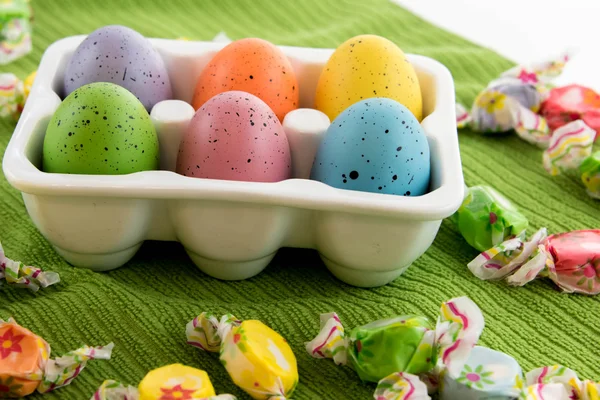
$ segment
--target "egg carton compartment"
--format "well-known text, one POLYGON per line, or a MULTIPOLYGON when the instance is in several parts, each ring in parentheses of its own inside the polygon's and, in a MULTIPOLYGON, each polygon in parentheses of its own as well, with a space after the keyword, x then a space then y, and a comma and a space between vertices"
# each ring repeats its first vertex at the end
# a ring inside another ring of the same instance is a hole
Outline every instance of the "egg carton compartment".
POLYGON ((334 50, 290 47, 280 47, 291 62, 298 77, 301 109, 289 113, 283 123, 291 150, 293 179, 272 183, 229 181, 185 177, 174 172, 179 142, 195 110, 190 106, 197 77, 208 62, 226 43, 149 39, 167 65, 175 99, 158 103, 150 113, 160 141, 160 170, 121 175, 77 175, 46 173, 41 170, 42 146, 48 122, 61 102, 63 73, 68 60, 85 36, 64 38, 50 46, 44 54, 28 101, 4 156, 3 168, 8 181, 22 193, 25 205, 33 222, 61 256, 74 266, 104 271, 120 267, 132 258, 145 240, 180 241, 196 265, 207 274, 220 279, 233 280, 250 278, 264 269, 281 247, 315 248, 329 270, 341 280, 354 286, 369 287, 383 285, 395 279, 431 246, 443 219, 454 213, 462 203, 464 187, 455 121, 453 80, 448 70, 436 61, 419 55, 406 55, 418 74, 423 97, 425 118, 421 121, 431 149, 431 191, 423 196, 407 197, 339 189, 308 179, 317 148, 329 124, 328 118, 312 108, 316 86, 321 70, 334 50))

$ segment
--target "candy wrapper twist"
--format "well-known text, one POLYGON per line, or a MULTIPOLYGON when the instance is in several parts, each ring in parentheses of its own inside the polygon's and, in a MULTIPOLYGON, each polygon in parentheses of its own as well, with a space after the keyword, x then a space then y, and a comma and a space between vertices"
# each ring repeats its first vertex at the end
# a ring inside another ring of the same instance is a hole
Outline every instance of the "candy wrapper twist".
POLYGON ((467 265, 473 274, 483 280, 506 279, 510 285, 522 286, 538 277, 549 277, 563 292, 595 295, 600 293, 600 230, 581 230, 547 236, 547 228, 543 228, 538 231, 527 241, 522 236, 509 240, 482 253, 467 265))
POLYGON ((377 382, 389 376, 389 384, 393 386, 394 379, 393 374, 417 374, 438 373, 442 369, 451 374, 457 374, 481 335, 484 325, 483 315, 477 306, 468 297, 461 297, 442 303, 439 317, 435 329, 426 317, 410 315, 395 317, 377 321, 355 328, 347 334, 336 313, 321 314, 321 329, 316 338, 306 344, 306 351, 315 358, 332 358, 336 364, 349 366, 355 370, 362 381, 377 382))
POLYGON ((463 203, 451 219, 467 242, 473 247, 480 251, 486 250, 524 232, 528 226, 528 221, 509 200, 492 188, 487 186, 473 186, 468 189, 463 203))
POLYGON ((527 66, 517 66, 505 72, 497 79, 491 82, 476 98, 470 112, 461 104, 457 104, 457 128, 468 127, 477 132, 492 134, 513 130, 524 140, 545 149, 550 139, 550 130, 545 119, 537 114, 543 102, 548 95, 552 81, 561 74, 565 65, 571 57, 571 53, 566 53, 555 59, 527 66))
POLYGON ((207 373, 202 370, 180 364, 172 364, 151 371, 143 378, 138 387, 127 386, 117 381, 111 380, 105 380, 89 400, 153 400, 178 399, 201 400, 236 400, 236 397, 228 394, 216 395, 207 373))
POLYGON ((50 346, 45 340, 19 325, 13 320, 4 321, 0 320, 0 389, 1 387, 0 397, 9 398, 20 398, 28 395, 37 390, 40 393, 46 393, 70 384, 86 366, 87 361, 95 359, 110 359, 113 346, 112 342, 107 346, 91 347, 86 346, 67 353, 61 357, 50 359, 50 346))
POLYGON ((205 351, 214 352, 219 352, 219 357, 234 383, 255 399, 283 400, 290 397, 298 384, 298 375, 296 359, 290 347, 283 337, 261 322, 256 320, 241 321, 228 313, 219 319, 212 314, 202 313, 187 325, 186 332, 188 343, 205 351))
POLYGON ((35 292, 41 287, 44 288, 57 283, 60 281, 59 275, 54 272, 44 272, 40 269, 32 266, 27 266, 20 262, 14 261, 6 257, 2 246, 0 242, 0 286, 2 286, 3 280, 8 284, 18 287, 27 288, 35 292))
POLYGON ((10 117, 16 120, 20 115, 24 107, 26 101, 28 97, 36 75, 35 71, 24 80, 23 82, 12 73, 0 73, 0 118, 5 118, 10 117))

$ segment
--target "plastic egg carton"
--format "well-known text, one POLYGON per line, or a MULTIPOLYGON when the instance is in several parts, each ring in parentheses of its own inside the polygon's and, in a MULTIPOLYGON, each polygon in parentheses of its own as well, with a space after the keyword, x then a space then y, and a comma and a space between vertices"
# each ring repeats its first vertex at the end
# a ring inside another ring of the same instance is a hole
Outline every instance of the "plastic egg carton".
POLYGON ((330 122, 322 113, 311 109, 316 86, 322 68, 334 50, 328 49, 281 47, 292 63, 298 77, 301 109, 288 114, 284 122, 292 153, 293 179, 272 183, 258 183, 189 178, 173 172, 181 136, 194 112, 190 105, 197 77, 212 57, 225 43, 150 39, 166 62, 176 99, 156 104, 151 115, 159 136, 161 152, 161 170, 115 176, 52 174, 41 171, 43 139, 48 122, 61 102, 62 80, 66 63, 84 36, 64 38, 50 46, 43 56, 31 94, 5 154, 3 168, 8 181, 21 192, 31 220, 62 257, 74 266, 104 271, 120 267, 133 257, 145 240, 179 241, 197 266, 208 275, 225 280, 247 279, 261 272, 282 247, 308 248, 317 250, 328 269, 341 280, 354 286, 371 287, 386 284, 396 278, 432 245, 442 220, 455 212, 463 200, 464 185, 455 122, 454 89, 451 74, 442 64, 423 56, 407 55, 418 74, 424 101, 424 119, 422 123, 430 144, 432 168, 430 193, 416 198, 337 189, 308 178, 317 147, 330 122))

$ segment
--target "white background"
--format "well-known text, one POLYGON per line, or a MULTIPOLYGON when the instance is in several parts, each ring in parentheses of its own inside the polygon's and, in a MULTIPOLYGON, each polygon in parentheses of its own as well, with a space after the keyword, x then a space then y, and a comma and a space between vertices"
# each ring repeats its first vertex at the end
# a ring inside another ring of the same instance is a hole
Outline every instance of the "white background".
POLYGON ((425 19, 476 43, 492 49, 518 63, 546 60, 568 49, 575 49, 579 52, 568 65, 564 73, 555 83, 561 85, 572 83, 577 83, 593 88, 600 93, 600 0, 391 0, 425 19))

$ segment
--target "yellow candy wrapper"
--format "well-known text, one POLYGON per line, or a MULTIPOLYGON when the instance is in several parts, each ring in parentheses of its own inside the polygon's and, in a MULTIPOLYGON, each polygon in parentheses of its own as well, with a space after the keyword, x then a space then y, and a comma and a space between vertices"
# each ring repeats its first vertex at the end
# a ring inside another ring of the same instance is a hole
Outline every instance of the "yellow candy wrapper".
POLYGON ((112 380, 106 380, 93 395, 90 400, 237 400, 234 396, 228 394, 216 395, 207 373, 202 370, 180 364, 172 364, 150 371, 142 380, 137 388, 112 380))
POLYGON ((283 400, 289 398, 297 386, 298 380, 298 375, 296 358, 286 340, 273 330, 261 322, 256 320, 241 321, 229 314, 223 316, 220 320, 212 314, 203 313, 187 324, 186 331, 188 343, 205 351, 220 352, 220 360, 227 370, 234 383, 255 399, 283 400))

